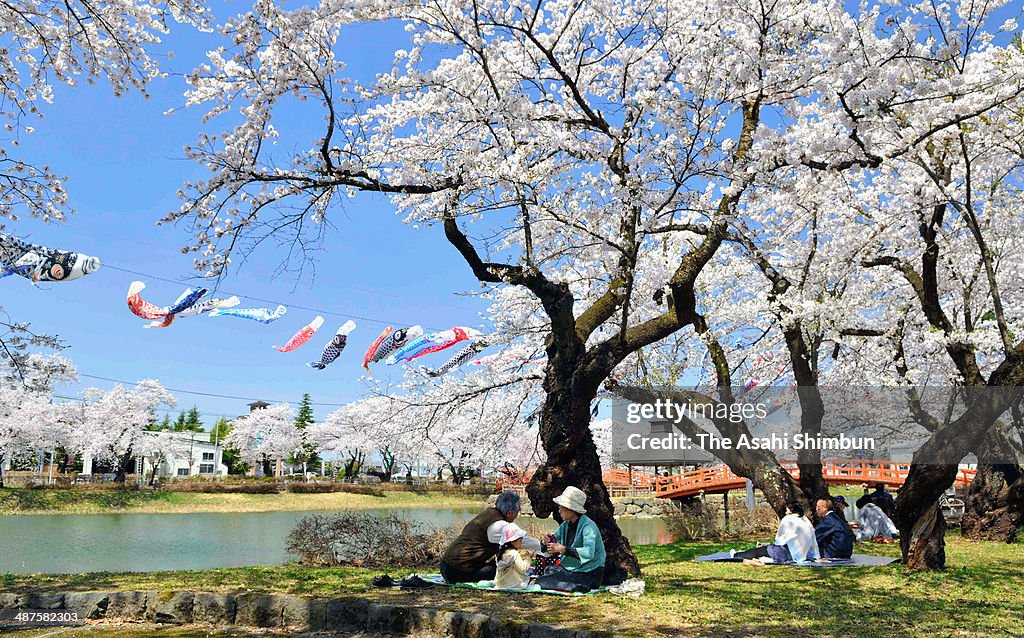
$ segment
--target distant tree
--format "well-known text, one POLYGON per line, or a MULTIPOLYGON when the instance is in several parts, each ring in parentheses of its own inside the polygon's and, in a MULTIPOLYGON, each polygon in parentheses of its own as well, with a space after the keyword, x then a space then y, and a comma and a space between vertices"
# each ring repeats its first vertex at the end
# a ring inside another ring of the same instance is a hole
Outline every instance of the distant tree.
POLYGON ((187 431, 200 432, 204 430, 199 411, 195 405, 185 414, 185 425, 184 430, 187 431))
POLYGON ((180 412, 173 426, 173 430, 178 432, 186 430, 186 416, 184 412, 180 412))
POLYGON ((232 429, 225 438, 225 445, 238 449, 241 458, 248 463, 261 464, 265 475, 272 475, 271 460, 285 458, 296 453, 302 441, 295 426, 295 417, 292 408, 287 404, 279 404, 265 408, 259 409, 231 421, 232 429))
POLYGON ((295 421, 295 425, 301 439, 301 445, 298 451, 289 459, 289 463, 301 465, 304 477, 308 466, 314 466, 320 462, 317 445, 308 437, 307 428, 315 423, 310 393, 304 393, 300 403, 295 421))
POLYGON ((80 453, 92 455, 98 461, 111 463, 115 473, 115 482, 123 484, 131 461, 143 450, 146 430, 151 410, 161 405, 173 406, 176 399, 155 380, 142 380, 129 390, 119 384, 106 392, 95 389, 85 390, 86 403, 83 408, 81 417, 77 419, 70 436, 71 447, 80 453))
POLYGON ((138 448, 138 455, 149 461, 151 468, 148 485, 154 486, 161 466, 166 460, 190 458, 191 454, 190 444, 184 441, 169 430, 161 430, 142 438, 138 448))
POLYGON ((52 404, 52 391, 55 384, 76 379, 76 372, 70 361, 58 355, 46 355, 31 354, 21 359, 18 379, 0 377, 0 488, 4 487, 2 469, 6 461, 14 462, 27 452, 43 449, 53 449, 66 438, 65 413, 72 409, 63 404, 52 404))
POLYGON ((164 418, 160 423, 158 427, 159 430, 171 430, 173 429, 169 414, 165 414, 164 418))

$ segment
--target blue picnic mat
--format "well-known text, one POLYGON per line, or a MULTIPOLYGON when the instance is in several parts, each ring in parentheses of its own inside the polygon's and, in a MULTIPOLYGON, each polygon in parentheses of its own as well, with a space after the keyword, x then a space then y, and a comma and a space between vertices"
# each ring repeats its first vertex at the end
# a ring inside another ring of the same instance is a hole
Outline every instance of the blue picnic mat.
MULTIPOLYGON (((863 567, 874 566, 883 566, 898 562, 900 558, 895 558, 858 554, 853 554, 850 559, 830 559, 826 562, 809 561, 781 563, 765 563, 769 565, 824 567, 859 566, 863 567)), ((728 550, 708 555, 697 557, 696 562, 742 562, 742 559, 730 557, 728 550)))
POLYGON ((584 593, 573 593, 555 590, 549 590, 541 589, 539 585, 531 584, 525 588, 496 588, 492 580, 464 583, 447 583, 440 574, 420 574, 421 578, 436 585, 477 590, 513 593, 545 594, 552 595, 575 597, 592 595, 606 591, 606 586, 584 593))

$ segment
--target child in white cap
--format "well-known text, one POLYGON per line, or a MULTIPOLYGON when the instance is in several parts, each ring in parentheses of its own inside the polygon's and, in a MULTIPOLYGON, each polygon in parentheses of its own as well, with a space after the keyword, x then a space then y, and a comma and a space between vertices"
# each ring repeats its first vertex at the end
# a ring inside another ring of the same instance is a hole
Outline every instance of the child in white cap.
POLYGON ((527 532, 513 523, 509 523, 503 531, 502 542, 496 556, 497 566, 495 580, 495 587, 501 589, 521 589, 526 587, 529 583, 528 571, 531 563, 521 552, 523 538, 527 536, 527 532))

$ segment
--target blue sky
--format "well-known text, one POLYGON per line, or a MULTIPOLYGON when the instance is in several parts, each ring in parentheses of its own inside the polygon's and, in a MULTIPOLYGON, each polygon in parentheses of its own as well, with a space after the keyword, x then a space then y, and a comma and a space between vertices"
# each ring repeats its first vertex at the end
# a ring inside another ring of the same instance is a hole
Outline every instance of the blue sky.
MULTIPOLYGON (((174 77, 154 82, 148 101, 135 92, 116 99, 107 85, 58 87, 55 104, 43 106, 46 117, 35 125, 36 133, 21 138, 21 156, 34 162, 48 164, 67 179, 71 207, 79 212, 63 224, 45 224, 29 219, 6 223, 6 231, 50 247, 78 251, 99 257, 104 265, 97 273, 76 281, 35 286, 19 276, 0 280, 0 306, 14 321, 30 321, 33 331, 60 336, 82 376, 80 383, 58 389, 59 394, 78 397, 86 387, 110 388, 113 383, 83 375, 131 381, 155 377, 169 389, 296 402, 308 391, 315 403, 342 404, 364 394, 360 363, 366 347, 386 325, 422 324, 426 330, 480 325, 484 303, 455 293, 479 290, 479 284, 438 227, 415 230, 402 222, 386 199, 363 195, 332 211, 323 249, 317 256, 316 272, 276 274, 287 249, 266 243, 221 283, 219 296, 239 295, 243 306, 274 306, 254 298, 290 306, 285 317, 269 325, 231 317, 183 319, 166 329, 149 330, 127 308, 125 298, 129 283, 136 278, 148 284, 142 298, 162 306, 172 303, 185 287, 198 284, 190 256, 179 252, 189 239, 184 228, 156 225, 157 219, 180 205, 175 193, 185 180, 203 177, 202 168, 184 158, 183 145, 193 142, 201 127, 195 108, 163 116, 167 108, 182 106, 183 82, 174 77), (356 318, 357 327, 341 357, 324 371, 315 371, 304 364, 319 359, 321 348, 347 318, 356 318), (319 313, 325 317, 324 327, 306 346, 285 355, 273 349, 319 313)), ((391 50, 402 47, 400 26, 372 25, 344 32, 341 47, 352 74, 365 79, 391 66, 391 50)), ((176 393, 179 411, 197 405, 208 426, 220 415, 232 417, 246 412, 246 400, 176 393)), ((188 73, 209 40, 173 35, 166 40, 176 57, 162 63, 165 70, 188 73)), ((398 379, 401 369, 376 365, 375 375, 398 379)), ((423 358, 426 365, 441 364, 451 352, 423 358)), ((334 407, 316 405, 316 418, 324 418, 334 407)), ((279 125, 301 127, 303 122, 282 121, 279 125)))

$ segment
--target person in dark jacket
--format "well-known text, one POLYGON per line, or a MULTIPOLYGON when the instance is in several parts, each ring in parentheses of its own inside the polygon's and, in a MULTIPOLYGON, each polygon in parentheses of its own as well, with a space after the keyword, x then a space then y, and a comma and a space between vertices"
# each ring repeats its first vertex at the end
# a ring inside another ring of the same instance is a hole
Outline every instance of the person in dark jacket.
POLYGON ((863 496, 855 502, 858 510, 862 508, 867 504, 875 504, 890 520, 895 519, 895 502, 892 494, 886 491, 884 483, 880 482, 875 485, 875 491, 871 493, 865 492, 863 496))
MULTIPOLYGON (((439 567, 444 580, 449 583, 474 582, 494 579, 496 572, 495 560, 505 527, 515 521, 520 512, 520 498, 515 492, 507 491, 499 495, 494 507, 489 507, 479 514, 465 526, 461 533, 454 540, 442 556, 439 567)), ((527 536, 523 541, 523 546, 533 552, 541 550, 540 542, 527 536)))
POLYGON ((833 510, 833 503, 827 499, 819 499, 816 504, 816 512, 819 518, 819 522, 815 527, 815 535, 821 556, 825 558, 850 558, 853 552, 854 540, 854 535, 847 522, 833 510))

